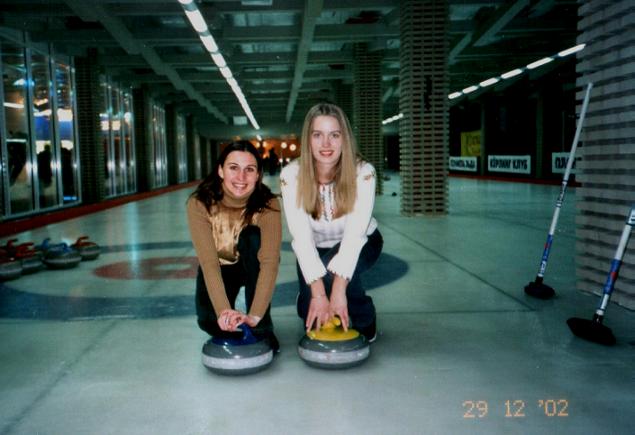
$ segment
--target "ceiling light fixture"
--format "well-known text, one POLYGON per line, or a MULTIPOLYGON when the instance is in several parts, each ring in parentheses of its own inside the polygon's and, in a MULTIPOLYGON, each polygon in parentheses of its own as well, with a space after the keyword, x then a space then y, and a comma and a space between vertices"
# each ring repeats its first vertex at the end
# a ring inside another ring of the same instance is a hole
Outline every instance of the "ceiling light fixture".
POLYGON ((221 74, 225 79, 237 98, 246 116, 255 130, 259 130, 260 128, 240 87, 227 64, 202 15, 196 4, 191 0, 177 0, 182 6, 186 16, 194 29, 198 34, 201 41, 219 70, 221 74))
POLYGON ((559 52, 558 55, 560 57, 564 57, 582 50, 586 47, 586 44, 582 43, 568 49, 559 52))
POLYGON ((488 79, 479 83, 479 86, 484 87, 486 87, 496 83, 500 81, 500 79, 498 78, 492 78, 488 79))
POLYGON ((515 69, 502 74, 501 73, 501 78, 504 79, 508 79, 516 76, 522 74, 523 70, 524 69, 518 68, 515 69))
POLYGON ((393 116, 382 121, 382 124, 385 125, 396 121, 403 118, 404 117, 403 113, 399 113, 399 114, 393 116))
POLYGON ((554 60, 553 57, 546 57, 531 63, 527 65, 527 69, 531 70, 551 62, 554 60))
MULTIPOLYGON (((558 52, 557 55, 546 57, 531 63, 524 67, 514 69, 500 75, 501 79, 505 80, 519 75, 527 70, 531 70, 537 68, 553 61, 557 57, 564 57, 582 50, 587 46, 583 43, 570 48, 558 52)), ((472 92, 480 87, 486 87, 499 82, 499 78, 491 78, 479 83, 478 86, 474 85, 466 88, 459 92, 453 92, 448 95, 448 99, 452 100, 458 98, 463 95, 472 92)))

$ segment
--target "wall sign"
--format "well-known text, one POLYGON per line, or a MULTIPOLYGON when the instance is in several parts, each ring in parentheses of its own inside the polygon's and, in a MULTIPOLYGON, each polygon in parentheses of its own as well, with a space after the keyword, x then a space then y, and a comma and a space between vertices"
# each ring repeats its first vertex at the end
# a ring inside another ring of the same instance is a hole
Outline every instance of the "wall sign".
POLYGON ((490 155, 488 158, 488 172, 503 172, 507 173, 530 174, 531 172, 531 156, 527 155, 509 156, 511 155, 490 155))

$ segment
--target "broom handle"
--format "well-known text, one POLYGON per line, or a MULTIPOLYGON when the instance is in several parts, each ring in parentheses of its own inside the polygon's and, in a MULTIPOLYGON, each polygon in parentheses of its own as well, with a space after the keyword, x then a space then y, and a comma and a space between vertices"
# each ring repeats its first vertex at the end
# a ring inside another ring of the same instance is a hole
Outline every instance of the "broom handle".
POLYGON ((585 117, 590 97, 590 93, 593 86, 593 82, 589 82, 586 89, 586 92, 581 111, 574 138, 569 155, 559 195, 556 201, 556 206, 545 245, 539 271, 537 275, 537 280, 542 282, 546 269, 550 250, 557 225, 561 208, 564 201, 565 194, 571 170, 575 159, 575 155, 582 127, 585 117))
POLYGON ((633 225, 635 225, 635 205, 633 205, 624 227, 622 233, 614 258, 611 263, 610 271, 607 277, 603 290, 603 296, 600 305, 596 311, 596 316, 603 316, 614 288, 615 283, 617 279, 622 260, 632 229, 633 225))

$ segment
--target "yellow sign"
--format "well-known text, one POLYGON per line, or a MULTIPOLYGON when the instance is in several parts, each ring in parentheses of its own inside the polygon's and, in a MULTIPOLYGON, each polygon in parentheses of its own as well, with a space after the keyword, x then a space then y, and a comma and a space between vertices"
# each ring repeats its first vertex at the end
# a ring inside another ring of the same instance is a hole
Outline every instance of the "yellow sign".
POLYGON ((468 132, 461 132, 461 157, 481 157, 481 134, 480 129, 476 131, 468 132))

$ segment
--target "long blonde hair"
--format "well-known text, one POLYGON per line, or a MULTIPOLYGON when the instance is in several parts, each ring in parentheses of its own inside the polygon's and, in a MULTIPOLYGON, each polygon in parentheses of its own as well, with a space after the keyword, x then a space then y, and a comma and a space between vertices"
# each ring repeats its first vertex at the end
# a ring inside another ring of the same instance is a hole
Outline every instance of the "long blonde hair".
POLYGON ((319 185, 315 163, 311 149, 311 132, 314 119, 319 116, 330 116, 336 119, 340 125, 342 136, 342 149, 341 156, 335 168, 334 191, 336 209, 334 214, 335 218, 345 215, 353 209, 356 198, 356 187, 357 165, 362 158, 358 155, 357 147, 348 118, 339 106, 328 103, 321 103, 312 107, 308 112, 304 121, 301 138, 301 153, 299 159, 298 189, 297 193, 298 207, 301 207, 316 220, 322 211, 319 196, 319 185))

